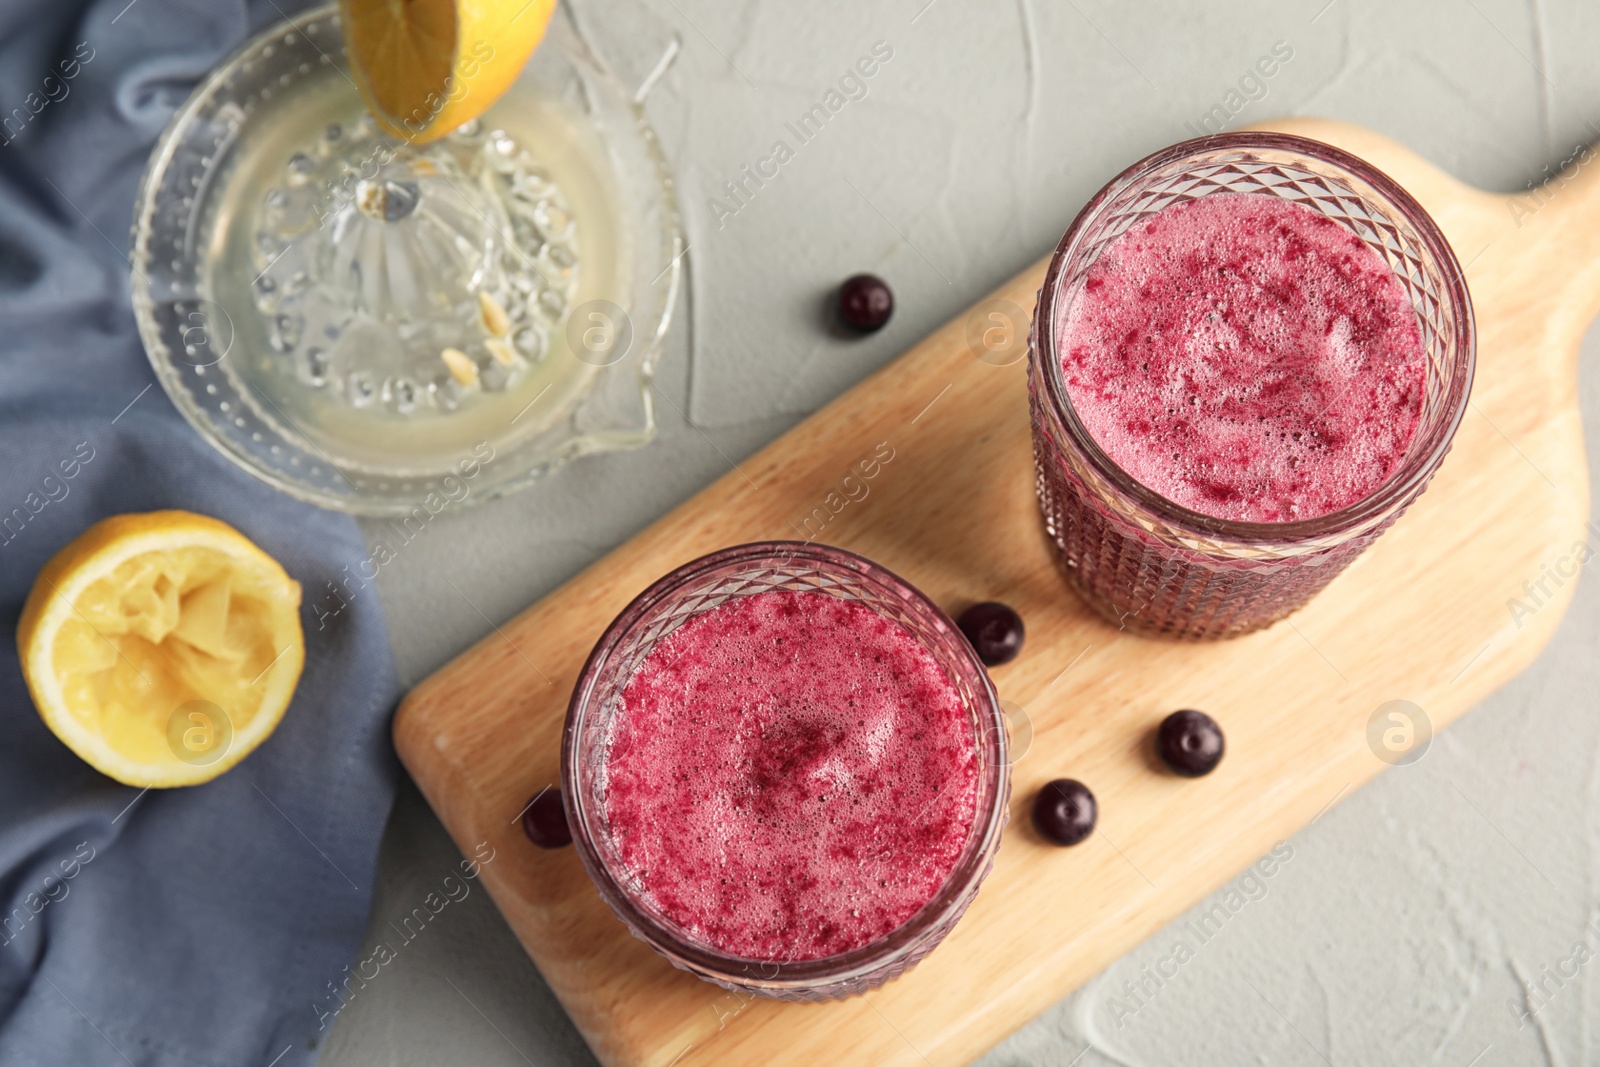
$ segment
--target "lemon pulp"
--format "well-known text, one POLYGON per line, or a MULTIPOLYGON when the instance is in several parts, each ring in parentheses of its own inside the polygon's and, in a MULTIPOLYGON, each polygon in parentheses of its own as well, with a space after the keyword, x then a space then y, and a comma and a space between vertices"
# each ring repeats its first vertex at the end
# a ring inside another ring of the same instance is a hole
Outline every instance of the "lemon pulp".
POLYGON ((299 616, 300 588, 275 561, 230 526, 205 516, 170 511, 114 517, 96 524, 54 557, 39 574, 19 622, 18 643, 25 677, 44 722, 66 744, 98 770, 131 785, 190 785, 213 777, 239 761, 273 730, 290 701, 305 657, 299 616))
POLYGON ((484 113, 514 82, 545 34, 556 0, 342 0, 341 9, 349 59, 359 88, 373 116, 392 135, 416 143, 432 141, 484 113))
POLYGON ((86 727, 103 735, 118 734, 118 749, 136 761, 158 761, 167 750, 170 711, 198 699, 218 705, 236 732, 245 730, 260 709, 261 696, 254 683, 283 650, 274 647, 264 600, 270 593, 247 572, 236 571, 222 554, 202 547, 146 553, 119 565, 111 574, 92 583, 78 598, 76 615, 64 621, 56 639, 53 660, 68 710, 86 727))

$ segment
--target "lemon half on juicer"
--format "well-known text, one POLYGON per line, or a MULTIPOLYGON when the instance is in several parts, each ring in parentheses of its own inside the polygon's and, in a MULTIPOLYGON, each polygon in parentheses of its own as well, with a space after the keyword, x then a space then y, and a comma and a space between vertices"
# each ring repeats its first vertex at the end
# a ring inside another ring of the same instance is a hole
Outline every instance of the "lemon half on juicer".
POLYGON ((340 9, 348 58, 366 106, 388 134, 416 144, 431 141, 482 115, 513 83, 544 36, 555 7, 555 0, 341 0, 340 9))
POLYGON ((210 780, 239 762, 274 730, 287 708, 303 668, 305 652, 299 613, 301 589, 275 560, 228 524, 183 510, 119 515, 96 523, 50 560, 37 576, 20 618, 17 635, 22 671, 41 717, 55 735, 96 770, 129 785, 155 787, 191 785, 210 780))

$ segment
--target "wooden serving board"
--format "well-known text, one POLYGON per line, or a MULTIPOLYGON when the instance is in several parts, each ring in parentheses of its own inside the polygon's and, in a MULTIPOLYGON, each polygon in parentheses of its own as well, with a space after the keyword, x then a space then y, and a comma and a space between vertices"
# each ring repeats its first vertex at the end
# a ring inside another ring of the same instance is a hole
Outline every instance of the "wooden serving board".
POLYGON ((398 753, 460 847, 490 841, 502 857, 481 875, 498 905, 602 1062, 613 1067, 718 1064, 953 1065, 973 1059, 1385 768, 1365 740, 1369 716, 1386 700, 1412 700, 1441 728, 1527 666, 1555 630, 1577 581, 1547 577, 1536 605, 1523 583, 1574 570, 1573 546, 1587 540, 1588 484, 1576 395, 1577 343, 1600 305, 1600 167, 1515 200, 1467 188, 1388 140, 1345 124, 1292 120, 1270 127, 1329 141, 1371 161, 1411 191, 1441 225, 1467 270, 1481 337, 1471 405, 1439 477, 1411 511, 1304 611, 1265 632, 1224 643, 1180 644, 1122 634, 1093 616, 1064 585, 1042 530, 1033 490, 1024 360, 1000 367, 978 360, 970 343, 1008 303, 1030 314, 1045 264, 1037 264, 426 680, 402 704, 393 730, 398 753), (1027 709, 1034 740, 1014 769, 1012 819, 992 873, 958 929, 913 972, 866 996, 819 1006, 747 1000, 675 970, 629 934, 601 902, 572 850, 540 852, 523 839, 515 818, 532 795, 558 779, 558 744, 570 689, 595 639, 630 598, 669 569, 711 550, 750 540, 795 537, 798 530, 869 556, 914 582, 953 614, 977 599, 1012 603, 1029 626, 1023 655, 992 673, 1001 697, 1027 709), (1148 752, 1153 726, 1177 707, 1206 708, 1225 725, 1229 754, 1211 777, 1190 781, 1161 772, 1148 752), (1063 774, 1086 781, 1100 800, 1100 833, 1073 850, 1044 846, 1028 826, 1027 807, 1040 783, 1063 774), (858 464, 886 450, 894 455, 867 481, 858 464))

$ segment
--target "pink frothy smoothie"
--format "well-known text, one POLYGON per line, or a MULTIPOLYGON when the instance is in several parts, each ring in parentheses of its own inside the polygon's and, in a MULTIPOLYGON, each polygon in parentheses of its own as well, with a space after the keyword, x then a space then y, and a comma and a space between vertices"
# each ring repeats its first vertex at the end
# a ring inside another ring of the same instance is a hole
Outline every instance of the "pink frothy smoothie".
POLYGON ((628 873, 653 905, 695 939, 727 955, 775 962, 814 959, 864 946, 901 926, 936 894, 956 864, 974 823, 979 767, 973 719, 944 671, 908 631, 860 603, 809 592, 768 592, 732 600, 687 622, 652 649, 623 690, 607 753, 606 815, 628 873))
POLYGON ((1419 424, 1425 388, 1426 356, 1415 313, 1400 282, 1382 258, 1346 228, 1311 209, 1270 195, 1219 194, 1171 205, 1117 238, 1094 263, 1064 319, 1059 352, 1069 398, 1091 437, 1118 466, 1163 497, 1209 516, 1239 521, 1278 522, 1310 519, 1344 508, 1373 493, 1400 465, 1419 424))

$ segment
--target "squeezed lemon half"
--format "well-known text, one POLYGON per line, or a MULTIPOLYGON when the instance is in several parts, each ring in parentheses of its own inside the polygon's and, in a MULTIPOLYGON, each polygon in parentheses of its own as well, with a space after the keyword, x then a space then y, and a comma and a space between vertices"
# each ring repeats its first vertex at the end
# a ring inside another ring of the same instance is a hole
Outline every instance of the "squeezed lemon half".
POLYGON ((367 107, 387 133, 413 143, 432 141, 484 113, 512 84, 544 36, 555 7, 555 0, 340 0, 347 55, 367 107))
POLYGON ((301 588, 275 560, 227 523, 183 510, 119 515, 96 523, 50 560, 37 576, 18 623, 17 639, 23 674, 41 717, 54 734, 94 768, 128 785, 166 787, 204 783, 234 766, 272 732, 284 714, 301 674, 305 653, 299 611, 301 588))

